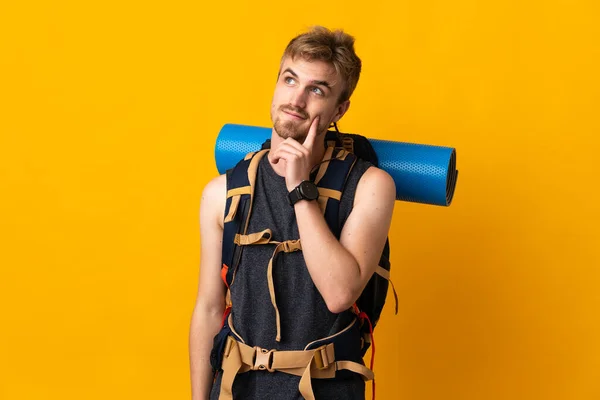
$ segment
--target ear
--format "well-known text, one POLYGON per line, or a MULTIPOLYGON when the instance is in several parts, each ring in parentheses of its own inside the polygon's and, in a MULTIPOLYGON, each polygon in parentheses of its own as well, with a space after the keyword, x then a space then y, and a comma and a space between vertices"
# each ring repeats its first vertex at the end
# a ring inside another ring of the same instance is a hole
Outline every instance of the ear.
POLYGON ((334 116, 332 122, 336 122, 339 121, 348 110, 350 106, 350 100, 346 100, 338 105, 334 116))

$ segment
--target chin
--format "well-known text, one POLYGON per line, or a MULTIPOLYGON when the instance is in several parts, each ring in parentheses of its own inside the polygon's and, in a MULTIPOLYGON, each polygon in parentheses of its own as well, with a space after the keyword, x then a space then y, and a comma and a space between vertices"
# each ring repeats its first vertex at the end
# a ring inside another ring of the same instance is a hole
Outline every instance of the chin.
POLYGON ((298 141, 302 142, 307 135, 307 131, 301 127, 297 126, 297 125, 290 121, 285 121, 277 120, 274 124, 274 128, 277 134, 283 139, 292 138, 298 141))

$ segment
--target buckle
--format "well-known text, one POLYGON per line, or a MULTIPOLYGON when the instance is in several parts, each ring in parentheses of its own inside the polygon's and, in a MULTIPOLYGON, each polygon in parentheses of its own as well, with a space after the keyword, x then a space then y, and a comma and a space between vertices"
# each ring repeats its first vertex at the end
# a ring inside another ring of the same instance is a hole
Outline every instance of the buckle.
POLYGON ((283 249, 281 250, 287 253, 289 253, 297 251, 301 249, 300 242, 300 240, 289 240, 281 243, 283 249))
POLYGON ((327 354, 326 345, 324 345, 315 350, 314 356, 314 360, 316 368, 320 370, 322 370, 328 368, 333 360, 329 360, 329 358, 327 354))
POLYGON ((276 350, 267 350, 256 346, 255 348, 254 364, 251 369, 254 370, 266 370, 270 372, 274 372, 275 371, 271 368, 272 364, 272 353, 276 350))

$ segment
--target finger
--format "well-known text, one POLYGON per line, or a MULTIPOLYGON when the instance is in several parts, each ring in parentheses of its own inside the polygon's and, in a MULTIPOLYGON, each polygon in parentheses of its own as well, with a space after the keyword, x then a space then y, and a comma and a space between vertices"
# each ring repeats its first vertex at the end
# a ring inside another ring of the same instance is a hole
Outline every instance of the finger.
POLYGON ((285 145, 296 150, 302 154, 308 156, 309 154, 309 150, 297 141, 292 138, 288 138, 279 146, 281 146, 285 145))
POLYGON ((286 146, 283 142, 277 149, 271 152, 270 158, 273 164, 277 164, 280 160, 289 161, 295 158, 301 158, 301 153, 297 150, 290 146, 286 146))
POLYGON ((313 119, 306 138, 303 144, 304 146, 310 150, 312 150, 317 134, 318 124, 320 119, 319 115, 313 119))
POLYGON ((287 147, 282 147, 278 149, 277 154, 277 158, 286 160, 288 162, 302 158, 302 154, 294 149, 287 147))
POLYGON ((273 150, 268 154, 268 156, 270 160, 273 164, 277 164, 279 161, 281 157, 279 155, 277 149, 273 150))

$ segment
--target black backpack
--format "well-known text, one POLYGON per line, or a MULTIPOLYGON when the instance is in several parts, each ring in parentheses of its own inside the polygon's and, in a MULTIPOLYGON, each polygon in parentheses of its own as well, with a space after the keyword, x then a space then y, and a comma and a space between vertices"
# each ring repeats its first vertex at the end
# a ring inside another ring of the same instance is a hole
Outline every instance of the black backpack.
MULTIPOLYGON (((339 200, 349 174, 359 157, 378 167, 378 158, 368 139, 363 136, 355 134, 342 134, 336 131, 328 131, 325 138, 327 149, 324 161, 318 166, 319 170, 315 182, 320 191, 319 204, 329 227, 338 239, 342 228, 339 224, 339 200)), ((247 227, 250 216, 255 174, 258 162, 255 158, 256 154, 264 155, 264 150, 270 149, 270 139, 262 145, 262 151, 250 153, 233 168, 227 171, 227 197, 225 209, 222 258, 223 265, 221 275, 227 287, 233 282, 244 246, 237 245, 234 240, 236 234, 243 235, 247 234, 247 227)), ((361 330, 364 341, 361 350, 363 356, 372 342, 373 329, 377 324, 386 300, 390 279, 390 251, 389 240, 387 240, 377 268, 353 308, 361 320, 361 330)), ((396 305, 395 312, 398 313, 398 299, 392 283, 396 305)))

